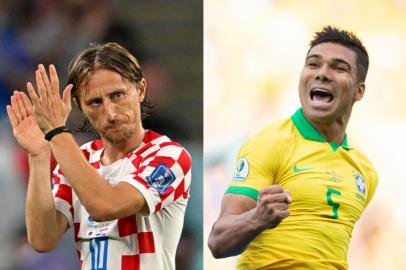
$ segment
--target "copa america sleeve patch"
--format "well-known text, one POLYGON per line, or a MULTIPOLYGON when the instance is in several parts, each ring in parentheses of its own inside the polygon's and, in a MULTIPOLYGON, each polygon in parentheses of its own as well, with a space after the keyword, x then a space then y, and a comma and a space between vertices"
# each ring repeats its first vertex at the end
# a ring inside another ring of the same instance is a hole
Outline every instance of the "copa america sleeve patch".
POLYGON ((248 175, 249 171, 249 165, 248 160, 244 157, 242 157, 238 159, 234 173, 233 177, 233 181, 240 182, 244 181, 248 175))
POLYGON ((172 170, 162 163, 159 163, 158 165, 149 176, 145 177, 149 185, 154 188, 161 194, 165 193, 165 192, 170 186, 176 178, 172 170))

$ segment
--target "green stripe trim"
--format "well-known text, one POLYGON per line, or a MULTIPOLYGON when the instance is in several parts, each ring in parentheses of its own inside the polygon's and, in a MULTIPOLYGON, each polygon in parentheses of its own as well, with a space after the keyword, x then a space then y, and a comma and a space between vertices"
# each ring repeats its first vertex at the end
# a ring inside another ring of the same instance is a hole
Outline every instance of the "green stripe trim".
POLYGON ((307 139, 320 142, 326 142, 325 138, 318 132, 304 116, 302 111, 302 107, 293 114, 291 118, 294 124, 302 136, 307 139))
MULTIPOLYGON (((325 138, 320 134, 304 116, 303 113, 302 108, 300 108, 292 115, 291 119, 293 123, 303 137, 310 140, 321 142, 326 142, 325 138)), ((345 150, 350 150, 352 149, 348 144, 347 139, 347 135, 345 134, 342 144, 338 144, 330 142, 329 143, 335 153, 341 145, 345 150)))
POLYGON ((255 200, 257 200, 259 193, 258 191, 252 188, 247 187, 229 186, 225 193, 228 193, 245 195, 254 199, 255 200))
POLYGON ((344 139, 341 145, 341 146, 347 150, 349 150, 354 149, 348 145, 347 136, 345 133, 344 139))
POLYGON ((330 145, 334 152, 336 152, 340 146, 340 145, 337 144, 332 142, 329 142, 330 145))

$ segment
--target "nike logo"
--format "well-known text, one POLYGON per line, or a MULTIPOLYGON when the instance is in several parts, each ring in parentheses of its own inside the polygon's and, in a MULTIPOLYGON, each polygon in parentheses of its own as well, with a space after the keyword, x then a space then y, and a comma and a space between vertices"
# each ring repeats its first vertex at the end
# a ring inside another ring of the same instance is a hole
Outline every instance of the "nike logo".
POLYGON ((302 168, 298 168, 296 164, 293 169, 294 172, 297 173, 305 171, 313 170, 313 168, 305 168, 307 167, 302 168))

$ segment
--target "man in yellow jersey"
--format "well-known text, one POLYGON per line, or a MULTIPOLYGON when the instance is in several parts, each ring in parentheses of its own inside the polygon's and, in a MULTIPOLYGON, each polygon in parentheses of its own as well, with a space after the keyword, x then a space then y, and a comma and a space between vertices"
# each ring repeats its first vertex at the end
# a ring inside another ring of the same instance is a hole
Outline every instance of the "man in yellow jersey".
POLYGON ((345 130, 349 120, 354 102, 362 100, 365 90, 365 80, 369 63, 367 51, 360 41, 353 33, 328 26, 315 34, 306 57, 299 84, 299 95, 302 107, 288 119, 268 127, 247 141, 240 150, 233 179, 223 199, 220 215, 210 234, 208 244, 214 257, 221 258, 241 254, 237 264, 237 269, 290 269, 341 270, 348 269, 347 254, 349 243, 354 225, 373 196, 378 180, 377 175, 369 159, 354 147, 348 144, 345 130))

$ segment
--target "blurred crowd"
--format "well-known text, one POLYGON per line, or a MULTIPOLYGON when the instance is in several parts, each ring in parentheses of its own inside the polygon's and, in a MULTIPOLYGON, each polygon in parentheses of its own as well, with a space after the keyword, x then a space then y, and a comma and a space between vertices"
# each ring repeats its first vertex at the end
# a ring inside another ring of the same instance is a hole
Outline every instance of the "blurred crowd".
MULTIPOLYGON (((353 31, 361 38, 370 55, 370 68, 367 76, 365 97, 355 105, 347 130, 349 144, 357 147, 369 157, 376 168, 380 179, 375 196, 354 229, 348 257, 350 270, 401 270, 406 269, 406 250, 403 244, 406 240, 406 206, 403 193, 406 187, 406 172, 402 169, 404 165, 406 122, 405 92, 406 78, 404 74, 406 67, 406 7, 405 0, 355 1, 291 0, 287 1, 265 0, 251 1, 248 9, 246 1, 225 0, 221 1, 207 0, 205 6, 204 57, 205 61, 204 80, 205 89, 204 118, 204 165, 205 185, 204 226, 205 242, 219 211, 222 197, 231 180, 235 164, 235 158, 240 147, 245 140, 268 125, 291 116, 300 105, 298 94, 298 82, 310 41, 314 32, 329 24, 353 31)), ((205 268, 210 269, 233 269, 236 257, 215 260, 205 246, 205 268)))
MULTIPOLYGON (((13 90, 26 91, 25 86, 26 82, 34 80, 34 71, 39 63, 47 65, 52 63, 57 67, 62 85, 66 82, 68 62, 81 50, 93 42, 101 42, 114 41, 126 47, 140 62, 149 86, 147 95, 150 101, 157 106, 154 114, 143 123, 145 127, 167 135, 185 146, 193 156, 193 175, 191 197, 177 258, 178 269, 201 269, 202 259, 202 135, 195 136, 202 133, 202 102, 194 99, 202 96, 202 46, 189 44, 202 44, 202 4, 198 1, 180 1, 176 3, 140 1, 91 0, 87 1, 71 0, 12 0, 0 2, 0 150, 2 158, 0 160, 0 217, 0 270, 50 269, 69 270, 78 269, 78 262, 73 243, 72 231, 66 235, 56 250, 48 254, 37 254, 27 245, 24 218, 25 191, 28 177, 27 155, 16 145, 5 110, 13 90), (149 26, 154 30, 154 35, 172 39, 183 39, 184 49, 180 48, 176 51, 157 43, 164 42, 170 44, 170 40, 148 36, 150 32, 149 26), (171 110, 178 98, 183 102, 182 110, 193 111, 185 121, 185 115, 174 114, 171 110), (176 66, 182 67, 185 61, 193 72, 188 73, 176 66), (171 11, 180 8, 186 12, 183 17, 171 11), (189 58, 184 60, 181 55, 186 51, 189 58), (195 26, 186 31, 182 30, 188 25, 195 26), (191 132, 196 126, 201 128, 191 132), (174 56, 178 58, 170 62, 174 56), (172 62, 178 61, 177 65, 172 62)), ((77 132, 75 136, 79 144, 89 141, 97 135, 77 132)), ((68 126, 74 129, 81 116, 75 109, 68 120, 68 126)))

